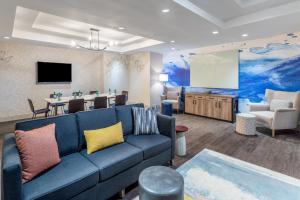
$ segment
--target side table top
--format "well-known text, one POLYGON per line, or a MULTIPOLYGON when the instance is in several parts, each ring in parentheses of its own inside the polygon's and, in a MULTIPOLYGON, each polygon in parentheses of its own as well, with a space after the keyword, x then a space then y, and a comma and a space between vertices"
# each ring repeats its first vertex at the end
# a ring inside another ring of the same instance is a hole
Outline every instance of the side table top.
POLYGON ((188 131, 188 127, 181 125, 176 125, 176 133, 187 132, 188 131))

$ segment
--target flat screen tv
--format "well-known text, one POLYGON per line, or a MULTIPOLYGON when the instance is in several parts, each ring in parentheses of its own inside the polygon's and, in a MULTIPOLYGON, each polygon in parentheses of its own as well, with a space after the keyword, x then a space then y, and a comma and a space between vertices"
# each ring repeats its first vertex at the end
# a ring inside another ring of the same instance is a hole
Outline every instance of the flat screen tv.
POLYGON ((71 83, 72 81, 72 64, 64 63, 41 62, 40 62, 37 62, 37 83, 71 83))

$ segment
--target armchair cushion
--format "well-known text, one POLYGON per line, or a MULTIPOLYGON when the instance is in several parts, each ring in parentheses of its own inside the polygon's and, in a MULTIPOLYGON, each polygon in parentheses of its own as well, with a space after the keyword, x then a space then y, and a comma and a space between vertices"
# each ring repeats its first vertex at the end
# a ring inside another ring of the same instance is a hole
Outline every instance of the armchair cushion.
POLYGON ((247 105, 249 106, 249 110, 250 112, 261 111, 270 111, 270 106, 269 104, 259 103, 248 103, 247 105))
POLYGON ((270 105, 270 111, 274 111, 278 109, 292 108, 293 107, 293 103, 289 101, 285 100, 277 99, 272 99, 270 105))
POLYGON ((257 122, 262 124, 270 128, 272 127, 272 124, 274 116, 274 112, 270 111, 254 111, 256 112, 252 112, 250 113, 256 116, 256 120, 257 122))

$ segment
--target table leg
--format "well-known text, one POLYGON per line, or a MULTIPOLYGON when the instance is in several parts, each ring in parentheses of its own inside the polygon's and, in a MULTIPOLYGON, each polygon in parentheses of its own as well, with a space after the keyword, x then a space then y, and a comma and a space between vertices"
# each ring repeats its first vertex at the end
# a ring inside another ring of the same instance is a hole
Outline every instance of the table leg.
POLYGON ((186 154, 186 142, 185 133, 183 132, 181 133, 177 133, 176 146, 176 154, 179 156, 185 156, 186 154))
POLYGON ((54 115, 57 116, 58 108, 57 104, 55 104, 55 108, 54 115))

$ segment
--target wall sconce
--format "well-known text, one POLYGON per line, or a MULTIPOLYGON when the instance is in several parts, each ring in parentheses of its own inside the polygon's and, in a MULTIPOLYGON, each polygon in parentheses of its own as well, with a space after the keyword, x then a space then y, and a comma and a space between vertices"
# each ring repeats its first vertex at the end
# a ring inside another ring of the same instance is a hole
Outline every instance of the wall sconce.
POLYGON ((169 80, 168 75, 169 74, 162 73, 160 74, 159 75, 159 81, 164 83, 165 85, 166 83, 167 81, 168 83, 168 78, 169 80))

